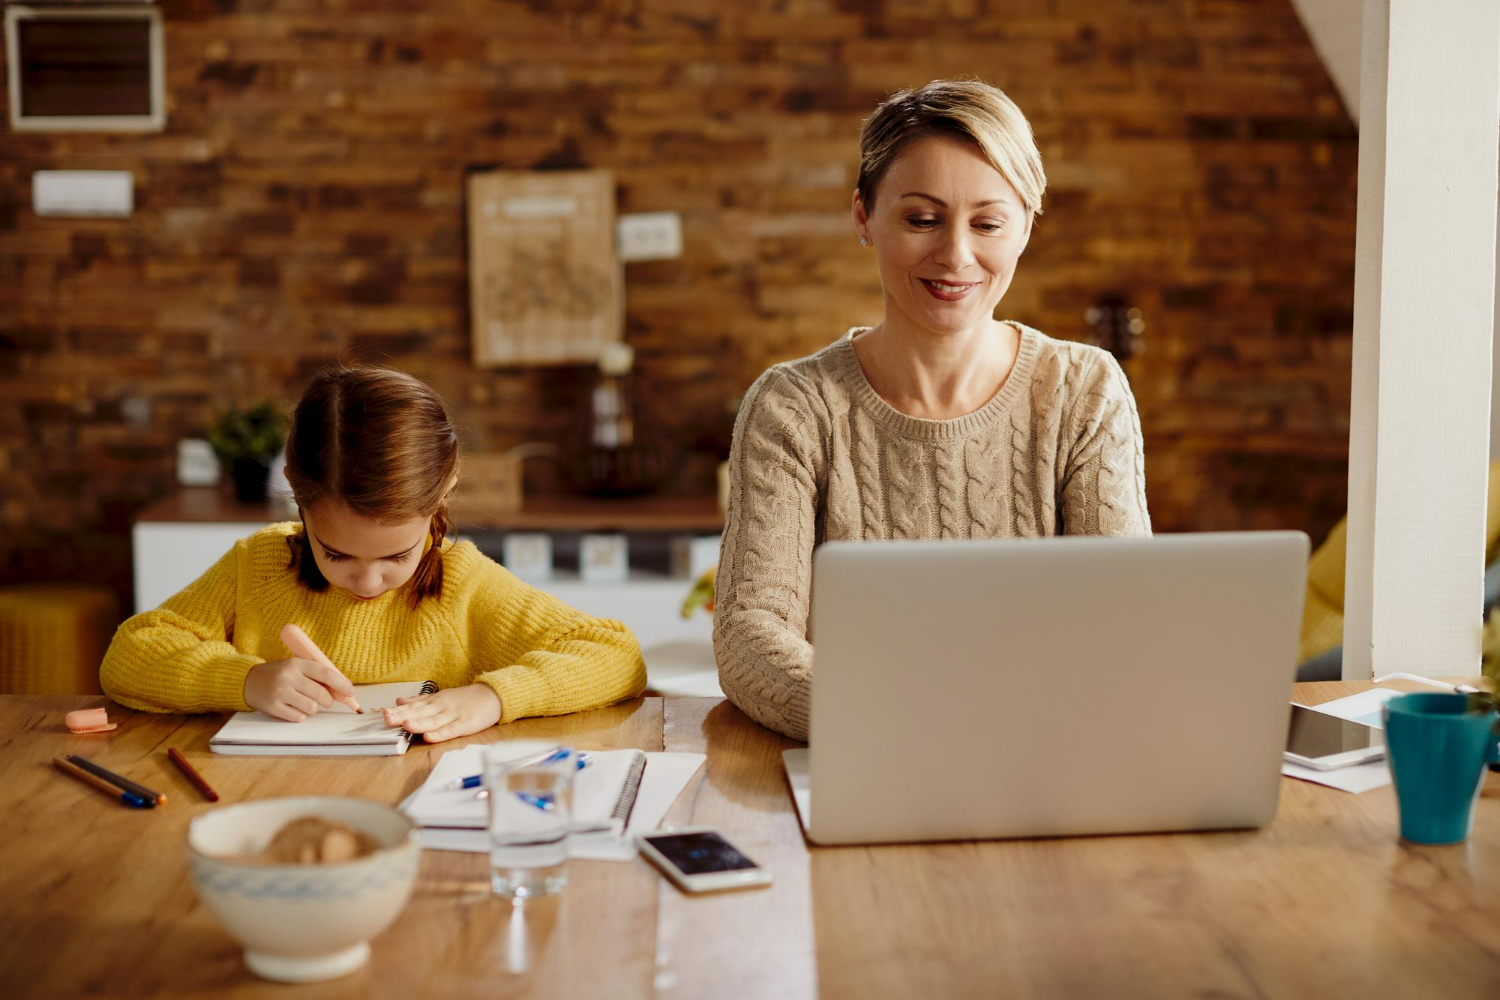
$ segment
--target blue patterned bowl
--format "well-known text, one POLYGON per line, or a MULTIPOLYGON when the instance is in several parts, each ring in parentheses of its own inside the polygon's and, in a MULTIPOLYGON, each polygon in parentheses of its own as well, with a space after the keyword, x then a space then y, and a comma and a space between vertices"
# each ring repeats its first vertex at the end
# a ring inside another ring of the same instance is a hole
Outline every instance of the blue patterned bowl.
POLYGON ((369 959, 369 940, 389 926, 409 899, 420 860, 419 830, 413 822, 397 810, 375 802, 340 797, 295 797, 264 800, 222 807, 193 819, 187 834, 192 876, 197 892, 232 937, 244 945, 247 965, 258 975, 278 981, 301 982, 335 978, 357 970, 369 959), (339 821, 373 838, 381 847, 370 855, 348 862, 304 865, 273 865, 237 860, 234 856, 260 852, 286 823, 309 815, 339 821))

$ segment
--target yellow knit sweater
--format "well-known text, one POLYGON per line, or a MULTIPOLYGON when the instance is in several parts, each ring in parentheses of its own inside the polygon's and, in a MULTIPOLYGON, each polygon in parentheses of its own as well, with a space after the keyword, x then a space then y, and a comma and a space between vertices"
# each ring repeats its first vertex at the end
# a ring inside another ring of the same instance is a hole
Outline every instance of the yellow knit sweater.
POLYGON ((278 634, 286 623, 297 623, 354 684, 431 680, 444 689, 482 681, 502 700, 502 723, 529 716, 558 715, 602 706, 639 695, 646 685, 645 667, 634 635, 618 622, 591 617, 526 584, 466 542, 444 544, 442 593, 410 607, 408 584, 370 600, 361 600, 334 586, 317 593, 300 584, 289 564, 287 537, 302 526, 293 522, 271 525, 238 542, 207 573, 156 609, 131 617, 119 627, 101 665, 100 680, 107 695, 124 705, 147 711, 180 712, 248 710, 243 691, 247 673, 256 664, 290 657, 278 634))

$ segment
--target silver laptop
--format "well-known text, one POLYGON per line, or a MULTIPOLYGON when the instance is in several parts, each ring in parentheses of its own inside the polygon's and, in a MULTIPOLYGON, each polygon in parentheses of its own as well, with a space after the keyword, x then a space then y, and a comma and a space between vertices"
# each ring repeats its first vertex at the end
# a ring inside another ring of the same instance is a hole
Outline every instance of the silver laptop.
POLYGON ((1145 539, 1083 537, 982 541, 839 542, 826 544, 815 553, 811 639, 815 647, 809 749, 785 752, 788 775, 809 840, 824 845, 1258 827, 1270 821, 1276 810, 1309 548, 1301 531, 1168 535, 1145 539))

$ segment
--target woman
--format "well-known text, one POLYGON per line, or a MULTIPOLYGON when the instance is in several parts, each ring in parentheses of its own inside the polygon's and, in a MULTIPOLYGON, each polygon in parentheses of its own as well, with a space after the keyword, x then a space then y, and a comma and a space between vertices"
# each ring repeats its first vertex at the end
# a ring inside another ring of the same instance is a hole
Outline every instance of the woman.
POLYGON ((1039 153, 1024 115, 1000 90, 976 81, 937 81, 891 97, 867 120, 861 134, 861 167, 852 207, 855 234, 875 255, 884 291, 884 319, 873 328, 855 328, 813 356, 771 367, 749 390, 739 413, 730 460, 731 491, 719 571, 714 640, 721 684, 728 697, 752 718, 790 737, 806 739, 813 659, 808 629, 813 549, 823 541, 849 539, 1038 537, 1058 534, 1149 535, 1141 435, 1135 404, 1122 370, 1108 353, 992 317, 1031 235, 1046 183, 1039 153))

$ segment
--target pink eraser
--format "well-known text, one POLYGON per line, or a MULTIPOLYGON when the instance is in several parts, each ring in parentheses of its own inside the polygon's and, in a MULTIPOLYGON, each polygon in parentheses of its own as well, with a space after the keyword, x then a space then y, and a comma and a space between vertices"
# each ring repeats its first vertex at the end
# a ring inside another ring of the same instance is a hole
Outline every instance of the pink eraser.
POLYGON ((88 733, 105 732, 115 729, 117 725, 108 722, 106 709, 102 707, 78 710, 68 712, 65 717, 65 724, 72 733, 88 733))

